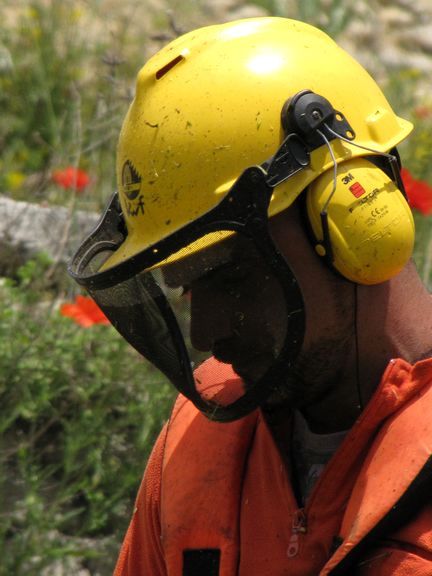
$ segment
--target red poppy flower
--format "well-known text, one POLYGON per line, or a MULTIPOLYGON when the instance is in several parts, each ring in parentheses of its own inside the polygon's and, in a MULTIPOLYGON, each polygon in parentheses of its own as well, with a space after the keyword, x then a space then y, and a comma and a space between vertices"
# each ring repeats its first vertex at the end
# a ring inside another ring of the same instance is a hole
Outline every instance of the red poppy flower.
POLYGON ((401 173, 405 188, 411 208, 419 211, 424 215, 428 215, 432 214, 432 187, 425 181, 415 179, 407 169, 402 168, 401 173))
POLYGON ((71 166, 61 170, 57 170, 53 171, 52 176, 52 180, 61 187, 65 189, 70 189, 75 190, 79 193, 83 192, 85 188, 89 185, 90 181, 89 175, 85 171, 71 166))
POLYGON ((417 118, 422 119, 427 119, 431 118, 432 114, 432 107, 423 105, 424 106, 419 106, 414 109, 414 113, 417 118))
POLYGON ((89 297, 78 295, 75 299, 75 303, 65 303, 60 308, 61 315, 71 318, 78 324, 84 327, 89 327, 96 324, 102 324, 106 325, 110 324, 109 320, 95 302, 89 297))

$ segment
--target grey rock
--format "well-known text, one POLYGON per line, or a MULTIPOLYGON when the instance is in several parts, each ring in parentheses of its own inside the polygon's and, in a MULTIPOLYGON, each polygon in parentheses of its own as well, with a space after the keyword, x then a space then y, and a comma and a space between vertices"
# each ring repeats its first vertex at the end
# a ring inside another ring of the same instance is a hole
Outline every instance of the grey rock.
POLYGON ((380 54, 381 62, 389 67, 389 69, 393 69, 408 68, 417 70, 423 74, 432 72, 432 59, 426 55, 420 52, 412 52, 395 48, 394 46, 390 46, 383 49, 380 54))
POLYGON ((400 32, 400 41, 406 49, 415 50, 420 49, 432 55, 432 23, 427 25, 416 26, 410 29, 400 32))
POLYGON ((268 16, 268 11, 256 5, 246 4, 229 12, 229 19, 232 20, 246 18, 250 18, 268 16))
POLYGON ((70 212, 67 208, 52 206, 44 206, 20 201, 16 201, 4 196, 0 196, 0 212, 2 216, 0 220, 0 266, 2 257, 15 253, 18 260, 24 260, 39 252, 44 252, 54 259, 65 262, 71 257, 83 237, 91 231, 98 219, 98 214, 79 211, 70 212))
POLYGON ((399 29, 398 27, 403 27, 411 25, 416 22, 415 21, 414 15, 410 12, 402 8, 395 6, 391 6, 389 7, 383 8, 380 14, 380 19, 384 22, 390 27, 399 29))

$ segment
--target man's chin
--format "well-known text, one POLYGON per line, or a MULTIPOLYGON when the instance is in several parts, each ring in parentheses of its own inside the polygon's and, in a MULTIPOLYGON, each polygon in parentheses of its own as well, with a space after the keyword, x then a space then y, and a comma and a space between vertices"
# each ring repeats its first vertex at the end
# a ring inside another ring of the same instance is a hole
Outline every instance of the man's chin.
POLYGON ((274 361, 273 358, 269 360, 268 356, 263 354, 264 355, 257 355, 244 361, 233 361, 232 366, 234 370, 242 379, 246 385, 255 383, 261 379, 268 371, 274 361))

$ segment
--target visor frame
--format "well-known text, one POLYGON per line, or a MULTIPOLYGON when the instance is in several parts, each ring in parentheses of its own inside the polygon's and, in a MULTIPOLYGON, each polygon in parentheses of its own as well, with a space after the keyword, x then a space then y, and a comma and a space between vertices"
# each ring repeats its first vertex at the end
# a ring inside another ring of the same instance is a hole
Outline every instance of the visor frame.
MULTIPOLYGON (((267 210, 273 190, 266 181, 266 172, 262 167, 254 166, 245 170, 222 201, 210 211, 142 252, 106 270, 89 274, 83 273, 85 267, 102 251, 118 248, 120 239, 125 238, 125 227, 117 194, 113 195, 107 208, 95 230, 88 236, 76 253, 69 267, 69 274, 88 291, 98 303, 98 291, 107 289, 130 279, 159 264, 180 248, 197 240, 206 234, 218 231, 234 231, 249 237, 280 283, 287 306, 287 328, 284 342, 276 359, 261 378, 249 384, 244 395, 225 406, 202 397, 197 390, 184 338, 175 316, 162 290, 156 283, 153 287, 156 295, 153 299, 171 333, 182 373, 179 380, 170 379, 174 386, 211 420, 229 422, 245 416, 264 403, 267 397, 283 379, 301 349, 305 327, 305 320, 303 300, 296 278, 274 243, 269 232, 267 210)), ((113 321, 114 327, 135 347, 124 331, 113 321)))

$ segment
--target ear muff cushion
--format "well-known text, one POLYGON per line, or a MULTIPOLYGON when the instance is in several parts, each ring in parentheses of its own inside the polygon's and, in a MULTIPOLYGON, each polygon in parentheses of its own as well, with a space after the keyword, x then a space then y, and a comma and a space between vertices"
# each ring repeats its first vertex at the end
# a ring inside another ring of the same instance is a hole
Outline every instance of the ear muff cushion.
POLYGON ((362 284, 375 284, 383 282, 397 274, 411 257, 414 243, 414 224, 411 211, 403 195, 392 180, 379 168, 365 158, 358 158, 338 164, 335 192, 332 196, 334 173, 331 169, 319 176, 308 188, 306 200, 307 213, 311 229, 316 241, 316 249, 318 254, 325 257, 324 238, 321 222, 321 214, 327 202, 329 238, 332 248, 334 268, 349 280, 362 284))

